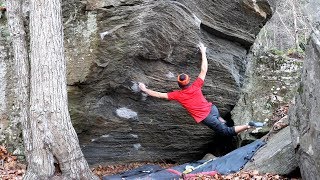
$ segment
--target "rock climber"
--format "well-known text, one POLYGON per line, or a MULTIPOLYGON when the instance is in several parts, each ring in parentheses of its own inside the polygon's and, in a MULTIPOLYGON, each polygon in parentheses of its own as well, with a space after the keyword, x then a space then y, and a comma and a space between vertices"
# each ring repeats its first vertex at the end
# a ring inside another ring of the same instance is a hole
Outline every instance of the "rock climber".
POLYGON ((201 52, 202 61, 201 64, 201 71, 196 80, 191 84, 189 75, 183 73, 179 75, 177 79, 180 89, 172 92, 165 93, 152 90, 147 88, 144 83, 139 82, 139 87, 142 91, 151 96, 165 99, 178 101, 189 113, 194 119, 198 123, 202 123, 221 135, 228 136, 234 136, 241 132, 252 128, 252 124, 254 127, 254 122, 250 122, 250 124, 242 125, 237 125, 232 127, 228 127, 225 123, 225 121, 220 115, 218 110, 216 106, 210 102, 206 100, 202 92, 202 88, 206 75, 208 67, 208 63, 206 55, 206 48, 203 43, 198 44, 201 52))

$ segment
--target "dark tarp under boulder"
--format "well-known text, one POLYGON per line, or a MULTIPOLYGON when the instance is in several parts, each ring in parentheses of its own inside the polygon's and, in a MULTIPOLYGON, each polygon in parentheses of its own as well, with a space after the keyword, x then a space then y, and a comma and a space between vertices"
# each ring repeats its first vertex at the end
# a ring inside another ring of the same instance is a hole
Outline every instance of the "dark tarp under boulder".
POLYGON ((261 140, 257 140, 247 145, 242 147, 241 147, 223 156, 215 159, 204 161, 206 160, 200 160, 195 162, 182 164, 183 165, 176 166, 169 169, 162 169, 161 167, 154 165, 146 165, 117 175, 105 176, 104 175, 103 180, 111 180, 125 179, 127 180, 140 178, 138 179, 172 179, 181 177, 183 172, 186 170, 186 167, 194 167, 195 169, 189 173, 192 174, 202 174, 202 173, 206 174, 210 173, 213 174, 216 172, 220 174, 228 174, 237 172, 241 170, 245 165, 253 156, 257 150, 261 147, 267 143, 261 140))

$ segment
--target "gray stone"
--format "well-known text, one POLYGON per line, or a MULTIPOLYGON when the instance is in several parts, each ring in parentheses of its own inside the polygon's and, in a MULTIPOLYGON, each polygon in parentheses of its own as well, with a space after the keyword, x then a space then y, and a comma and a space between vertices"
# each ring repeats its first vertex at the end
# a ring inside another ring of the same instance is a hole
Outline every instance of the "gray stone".
POLYGON ((306 56, 303 68, 300 85, 298 90, 298 94, 295 98, 295 102, 291 107, 289 111, 289 119, 292 137, 293 146, 298 160, 301 173, 303 179, 318 179, 320 176, 320 144, 319 140, 320 132, 320 121, 319 117, 320 113, 320 95, 319 91, 320 87, 320 38, 320 26, 318 26, 311 35, 306 50, 306 56))
MULTIPOLYGON (((271 13, 270 7, 266 6, 259 12, 243 1, 156 1, 101 1, 88 1, 86 9, 91 11, 76 11, 83 14, 79 18, 68 22, 72 29, 67 30, 66 39, 70 39, 70 45, 82 44, 80 50, 67 49, 70 59, 69 66, 79 65, 78 70, 69 70, 68 84, 70 85, 69 98, 72 119, 88 162, 92 164, 100 162, 108 162, 153 161, 170 160, 178 162, 184 162, 201 158, 204 153, 220 147, 216 146, 208 147, 213 142, 214 132, 204 126, 196 124, 179 104, 145 96, 137 87, 137 82, 144 82, 150 88, 158 91, 167 92, 178 88, 176 81, 177 74, 185 72, 191 75, 193 81, 199 73, 201 60, 197 45, 201 41, 208 47, 207 52, 209 67, 203 91, 208 100, 216 104, 219 108, 222 115, 226 116, 238 101, 240 88, 243 83, 244 73, 246 69, 246 59, 247 51, 254 41, 255 36, 269 17, 261 15, 262 10, 267 14, 271 13), (89 43, 75 40, 83 38, 81 33, 89 22, 93 25, 96 36, 87 36, 94 38, 89 43), (87 56, 71 52, 88 52, 88 48, 92 48, 92 53, 87 56), (129 109, 133 117, 122 113, 129 109), (91 20, 84 18, 88 13, 92 13, 91 20)), ((65 5, 65 11, 72 13, 71 5, 65 5)))
POLYGON ((267 144, 258 150, 254 156, 252 161, 250 161, 245 165, 244 170, 257 170, 261 173, 272 173, 281 175, 285 175, 289 174, 293 171, 298 167, 298 163, 296 158, 294 154, 294 150, 291 139, 290 128, 286 127, 268 139, 267 144))
MULTIPOLYGON (((250 54, 248 57, 248 63, 246 75, 245 84, 240 94, 239 100, 232 112, 232 119, 239 124, 243 124, 250 121, 266 122, 267 124, 272 125, 275 119, 272 119, 275 113, 278 109, 280 107, 290 103, 299 85, 299 80, 303 63, 303 60, 288 57, 283 54, 279 55, 275 52, 267 52, 267 53, 256 55, 250 54)), ((260 130, 256 133, 264 134, 269 133, 270 127, 267 127, 260 130)), ((253 138, 248 134, 242 134, 242 139, 248 139, 253 138)))

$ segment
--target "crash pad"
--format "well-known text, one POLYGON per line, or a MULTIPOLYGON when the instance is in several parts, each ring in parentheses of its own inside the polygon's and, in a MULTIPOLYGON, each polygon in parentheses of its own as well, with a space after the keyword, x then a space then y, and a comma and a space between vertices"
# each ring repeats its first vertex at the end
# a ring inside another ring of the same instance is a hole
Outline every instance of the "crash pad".
POLYGON ((225 174, 235 173, 239 171, 244 167, 247 162, 251 160, 256 151, 261 147, 267 143, 259 139, 245 146, 239 148, 221 157, 212 160, 204 161, 206 160, 201 160, 194 162, 187 163, 173 167, 168 169, 164 169, 158 166, 154 165, 146 165, 117 175, 105 176, 104 175, 103 180, 132 180, 137 179, 146 180, 155 179, 153 180, 174 179, 179 179, 182 175, 182 174, 186 169, 186 167, 199 167, 187 174, 197 174, 213 174, 216 172, 220 174, 227 175, 225 174))

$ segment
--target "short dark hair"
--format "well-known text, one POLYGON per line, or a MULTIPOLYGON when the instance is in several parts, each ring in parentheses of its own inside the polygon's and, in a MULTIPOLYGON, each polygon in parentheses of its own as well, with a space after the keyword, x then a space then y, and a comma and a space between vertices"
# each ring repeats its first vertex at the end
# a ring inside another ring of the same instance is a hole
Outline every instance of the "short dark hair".
POLYGON ((181 74, 179 74, 178 77, 178 84, 181 89, 187 88, 190 84, 190 79, 188 75, 183 73, 181 74))

